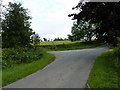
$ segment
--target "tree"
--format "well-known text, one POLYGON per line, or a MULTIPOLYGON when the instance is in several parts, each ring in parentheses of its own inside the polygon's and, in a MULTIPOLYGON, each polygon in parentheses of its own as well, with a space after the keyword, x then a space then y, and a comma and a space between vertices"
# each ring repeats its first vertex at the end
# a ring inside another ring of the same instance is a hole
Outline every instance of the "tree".
POLYGON ((80 1, 77 6, 72 9, 78 9, 81 11, 77 14, 71 14, 68 16, 73 16, 73 19, 77 19, 78 23, 81 20, 89 22, 88 21, 91 23, 98 23, 101 25, 97 28, 96 29, 96 36, 99 40, 103 40, 107 42, 112 44, 116 44, 116 40, 117 42, 116 38, 119 37, 120 37, 120 22, 119 24, 120 18, 120 2, 90 2, 82 3, 86 0, 82 0, 82 2, 80 1))
POLYGON ((68 40, 75 41, 73 36, 69 34, 66 36, 68 36, 68 40))
POLYGON ((91 41, 92 37, 95 35, 94 28, 95 30, 95 25, 94 24, 90 24, 87 22, 85 22, 81 20, 81 21, 77 23, 76 21, 75 23, 74 21, 73 26, 71 31, 72 35, 68 35, 68 38, 72 41, 74 41, 84 39, 86 41, 91 41))
POLYGON ((2 22, 2 35, 3 43, 2 41, 3 47, 7 48, 19 46, 26 46, 30 44, 30 37, 33 33, 31 28, 30 27, 31 22, 29 21, 31 18, 28 13, 28 10, 23 8, 21 4, 19 3, 11 3, 11 1, 6 9, 6 12, 4 14, 4 18, 2 22))
POLYGON ((31 37, 31 39, 35 49, 36 49, 36 45, 41 41, 39 35, 37 34, 33 34, 31 37))
POLYGON ((42 39, 45 41, 47 41, 47 39, 45 38, 42 39))

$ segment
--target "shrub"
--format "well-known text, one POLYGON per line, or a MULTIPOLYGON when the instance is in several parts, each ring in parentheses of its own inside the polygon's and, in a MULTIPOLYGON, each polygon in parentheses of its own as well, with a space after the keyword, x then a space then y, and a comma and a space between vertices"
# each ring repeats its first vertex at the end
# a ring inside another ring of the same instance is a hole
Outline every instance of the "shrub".
POLYGON ((37 60, 41 58, 45 52, 42 48, 38 48, 35 50, 31 48, 24 48, 18 47, 20 48, 15 48, 17 49, 13 48, 3 49, 2 56, 2 68, 4 69, 10 67, 11 67, 15 64, 28 63, 30 63, 37 60))
POLYGON ((110 60, 107 62, 111 64, 108 64, 112 66, 111 67, 115 68, 117 71, 120 67, 120 62, 119 64, 120 60, 120 46, 118 46, 114 48, 113 51, 107 53, 106 58, 106 59, 110 60))

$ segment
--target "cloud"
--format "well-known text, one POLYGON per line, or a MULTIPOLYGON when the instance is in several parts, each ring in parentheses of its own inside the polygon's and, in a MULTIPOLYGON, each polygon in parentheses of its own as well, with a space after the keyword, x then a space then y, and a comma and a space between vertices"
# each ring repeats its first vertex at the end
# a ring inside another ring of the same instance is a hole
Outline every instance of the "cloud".
MULTIPOLYGON (((69 16, 68 18, 68 14, 73 13, 72 8, 72 7, 76 6, 79 1, 80 0, 20 0, 25 8, 28 8, 29 12, 30 10, 30 14, 32 17, 32 22, 31 26, 34 31, 39 34, 41 38, 45 37, 47 38, 51 38, 53 39, 59 37, 66 38, 67 36, 71 31, 71 27, 73 23, 73 22, 69 16)), ((8 1, 10 0, 4 0, 5 2, 6 3, 8 1)))

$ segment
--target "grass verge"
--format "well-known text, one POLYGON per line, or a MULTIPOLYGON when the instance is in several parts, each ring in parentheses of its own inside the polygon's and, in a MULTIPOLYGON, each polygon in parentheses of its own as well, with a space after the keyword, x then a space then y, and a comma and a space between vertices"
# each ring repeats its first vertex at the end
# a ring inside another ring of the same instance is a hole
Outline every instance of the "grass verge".
POLYGON ((89 88, 119 88, 118 79, 119 81, 118 76, 118 67, 116 67, 114 63, 112 62, 116 60, 113 59, 117 59, 112 57, 112 52, 106 52, 104 53, 100 56, 99 56, 95 62, 95 63, 93 67, 89 78, 88 81, 89 88))
POLYGON ((0 68, 0 87, 2 87, 2 70, 0 68))
POLYGON ((8 68, 2 71, 2 79, 3 83, 2 81, 2 86, 4 86, 11 83, 23 78, 39 70, 43 68, 50 63, 55 59, 55 56, 49 53, 45 53, 47 54, 44 54, 42 58, 40 60, 34 61, 30 63, 26 64, 21 64, 13 66, 15 67, 8 68))

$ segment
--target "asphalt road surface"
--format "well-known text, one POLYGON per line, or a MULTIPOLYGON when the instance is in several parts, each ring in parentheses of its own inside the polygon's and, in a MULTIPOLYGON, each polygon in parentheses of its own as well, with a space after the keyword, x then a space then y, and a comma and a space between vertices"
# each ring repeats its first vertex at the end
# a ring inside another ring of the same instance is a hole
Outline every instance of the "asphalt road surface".
POLYGON ((5 86, 5 88, 85 88, 86 84, 87 81, 92 67, 94 62, 97 57, 98 56, 102 53, 108 50, 108 48, 104 46, 99 47, 87 49, 76 50, 60 51, 50 51, 50 53, 53 53, 56 57, 55 61, 50 64, 41 70, 20 80, 17 81, 9 85, 5 86))

